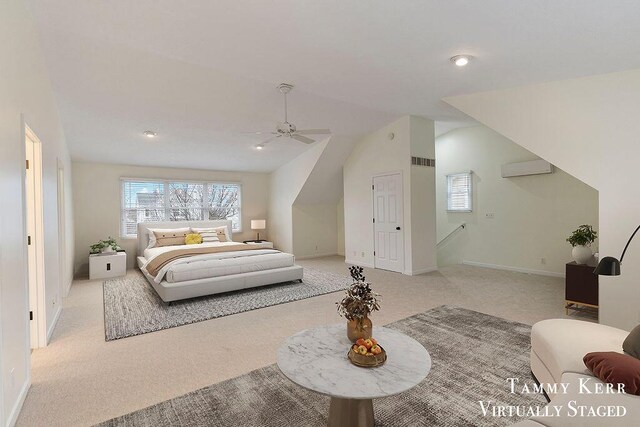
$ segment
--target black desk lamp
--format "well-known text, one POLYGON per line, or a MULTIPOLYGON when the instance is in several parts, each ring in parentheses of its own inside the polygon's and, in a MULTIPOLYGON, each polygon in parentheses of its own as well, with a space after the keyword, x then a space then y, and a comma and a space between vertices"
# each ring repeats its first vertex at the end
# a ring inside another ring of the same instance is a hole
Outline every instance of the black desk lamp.
POLYGON ((620 260, 613 257, 608 256, 603 258, 599 263, 594 272, 594 273, 598 275, 611 276, 617 276, 621 274, 620 266, 625 254, 628 247, 630 243, 636 234, 640 230, 640 226, 638 226, 629 239, 622 253, 620 260))

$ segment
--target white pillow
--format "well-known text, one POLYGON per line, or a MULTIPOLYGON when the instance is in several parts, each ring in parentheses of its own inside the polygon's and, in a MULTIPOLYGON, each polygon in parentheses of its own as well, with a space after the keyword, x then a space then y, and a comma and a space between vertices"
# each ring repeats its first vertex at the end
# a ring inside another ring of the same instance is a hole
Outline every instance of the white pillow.
POLYGON ((170 232, 181 233, 185 232, 187 233, 191 232, 191 228, 189 226, 185 228, 163 229, 156 228, 154 229, 148 229, 149 240, 149 244, 146 249, 149 249, 157 246, 156 238, 154 232, 159 231, 170 232))
POLYGON ((223 230, 226 238, 227 242, 231 242, 233 241, 229 230, 229 227, 225 226, 221 226, 223 227, 215 227, 214 230, 218 231, 223 230))
POLYGON ((203 243, 212 242, 219 242, 219 239, 215 228, 192 228, 192 231, 201 235, 203 240, 203 243))

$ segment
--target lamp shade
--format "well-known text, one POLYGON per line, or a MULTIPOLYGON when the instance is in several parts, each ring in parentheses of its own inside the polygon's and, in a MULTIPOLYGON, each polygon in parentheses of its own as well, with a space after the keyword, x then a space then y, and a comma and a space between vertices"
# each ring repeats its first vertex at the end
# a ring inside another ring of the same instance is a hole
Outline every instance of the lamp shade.
POLYGON ((601 259, 599 263, 594 272, 594 273, 598 275, 611 276, 616 276, 620 275, 620 261, 613 257, 608 256, 601 259))
POLYGON ((257 219, 259 220, 251 220, 251 229, 254 230, 262 230, 266 228, 266 220, 262 219, 257 219))

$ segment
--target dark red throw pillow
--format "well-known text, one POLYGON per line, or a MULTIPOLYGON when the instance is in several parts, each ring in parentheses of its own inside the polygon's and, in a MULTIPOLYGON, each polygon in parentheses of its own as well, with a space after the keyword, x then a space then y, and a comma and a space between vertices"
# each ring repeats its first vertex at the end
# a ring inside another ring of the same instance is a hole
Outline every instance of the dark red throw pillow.
POLYGON ((585 355, 583 360, 587 368, 598 378, 604 382, 614 384, 624 384, 626 394, 640 395, 640 360, 625 354, 614 352, 593 352, 585 355))

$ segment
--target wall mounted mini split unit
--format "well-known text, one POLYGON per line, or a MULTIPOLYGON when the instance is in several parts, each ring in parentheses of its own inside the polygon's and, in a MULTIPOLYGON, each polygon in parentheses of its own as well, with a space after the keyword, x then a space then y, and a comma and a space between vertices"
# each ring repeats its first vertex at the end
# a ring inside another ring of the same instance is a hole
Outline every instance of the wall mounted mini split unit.
POLYGON ((553 172, 553 165, 542 159, 537 160, 505 164, 501 168, 501 176, 504 178, 522 176, 554 173, 553 172))

